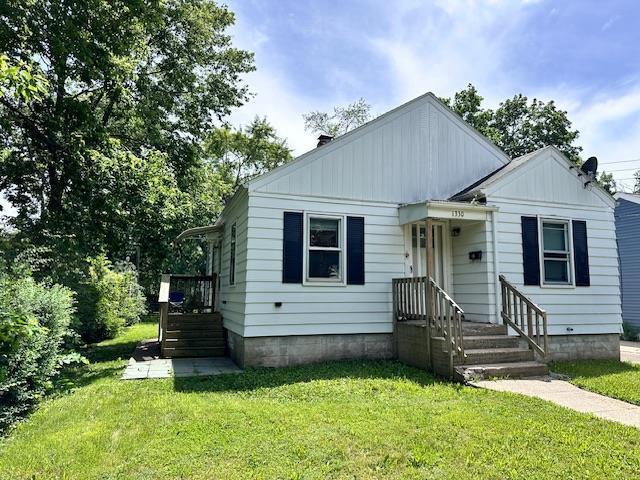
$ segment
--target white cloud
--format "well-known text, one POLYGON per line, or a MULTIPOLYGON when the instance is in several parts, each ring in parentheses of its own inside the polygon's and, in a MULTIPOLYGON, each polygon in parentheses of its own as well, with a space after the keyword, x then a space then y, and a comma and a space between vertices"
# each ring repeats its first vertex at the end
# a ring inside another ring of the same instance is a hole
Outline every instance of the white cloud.
MULTIPOLYGON (((513 38, 526 39, 532 27, 529 16, 539 1, 473 0, 435 0, 429 5, 417 0, 405 0, 391 3, 369 3, 369 16, 381 18, 376 30, 359 25, 341 24, 323 34, 330 38, 339 37, 346 45, 353 41, 369 50, 372 63, 383 65, 378 76, 366 75, 346 64, 336 64, 328 68, 323 79, 326 86, 321 95, 316 91, 297 93, 298 72, 283 68, 277 63, 290 51, 274 51, 276 47, 254 22, 260 21, 239 16, 234 31, 236 45, 255 51, 257 68, 247 79, 256 97, 232 116, 232 122, 245 124, 257 114, 266 115, 281 135, 288 139, 297 155, 315 147, 315 137, 303 129, 302 113, 317 109, 325 110, 356 99, 345 96, 344 92, 364 90, 380 92, 377 98, 367 98, 373 105, 373 111, 380 114, 429 90, 440 96, 449 96, 471 83, 475 84, 489 107, 494 107, 502 100, 520 92, 544 100, 555 100, 558 105, 569 112, 569 117, 581 134, 578 142, 584 147, 584 156, 597 155, 603 168, 610 170, 637 165, 610 163, 640 157, 640 111, 640 77, 623 78, 615 85, 597 92, 592 85, 576 85, 567 77, 562 84, 540 86, 536 80, 512 74, 527 58, 513 59, 513 38), (378 88, 366 89, 373 83, 378 88), (628 126, 620 129, 621 122, 628 126)), ((631 177, 633 172, 614 172, 617 179, 631 177)), ((612 16, 602 27, 605 31, 618 20, 612 16)), ((547 15, 553 15, 559 12, 554 6, 547 15)), ((529 53, 535 55, 535 45, 529 53)))

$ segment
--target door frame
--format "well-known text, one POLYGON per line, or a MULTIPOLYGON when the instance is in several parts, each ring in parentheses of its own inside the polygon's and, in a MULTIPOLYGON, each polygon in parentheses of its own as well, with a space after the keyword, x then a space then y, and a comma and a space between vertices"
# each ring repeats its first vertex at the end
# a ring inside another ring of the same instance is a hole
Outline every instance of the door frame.
MULTIPOLYGON (((441 286, 449 295, 453 295, 453 267, 452 248, 449 224, 449 220, 430 219, 432 226, 440 226, 442 229, 442 249, 441 256, 443 260, 443 275, 444 285, 441 286)), ((413 249, 412 240, 412 226, 416 226, 418 238, 419 238, 419 228, 426 225, 426 219, 425 221, 410 223, 404 225, 405 259, 405 276, 410 277, 415 277, 427 274, 425 272, 421 272, 420 269, 414 269, 413 249)), ((422 259, 422 255, 428 255, 429 242, 425 240, 426 247, 424 253, 417 247, 418 257, 416 265, 421 266, 422 259)))

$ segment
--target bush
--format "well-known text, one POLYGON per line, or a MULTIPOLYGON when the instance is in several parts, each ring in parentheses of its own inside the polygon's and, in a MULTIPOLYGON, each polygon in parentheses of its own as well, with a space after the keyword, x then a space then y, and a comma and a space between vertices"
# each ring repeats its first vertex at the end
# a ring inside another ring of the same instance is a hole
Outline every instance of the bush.
POLYGON ((52 386, 52 380, 58 372, 65 360, 64 348, 73 336, 69 327, 73 312, 73 293, 63 286, 38 283, 30 276, 12 277, 2 273, 0 279, 0 431, 4 431, 14 422, 29 412, 52 386))
POLYGON ((632 341, 640 341, 640 328, 631 325, 627 323, 623 323, 623 340, 632 341))
POLYGON ((146 312, 144 296, 142 290, 138 284, 135 269, 129 264, 123 263, 114 267, 104 254, 88 260, 88 268, 86 278, 78 287, 78 313, 74 326, 85 342, 97 342, 116 337, 123 327, 138 322, 141 316, 146 312))

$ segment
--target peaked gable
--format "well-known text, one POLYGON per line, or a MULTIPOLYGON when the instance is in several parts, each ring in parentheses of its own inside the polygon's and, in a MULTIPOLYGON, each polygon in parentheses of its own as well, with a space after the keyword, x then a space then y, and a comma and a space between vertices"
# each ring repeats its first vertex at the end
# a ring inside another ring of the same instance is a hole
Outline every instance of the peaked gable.
POLYGON ((317 148, 288 164, 249 182, 247 186, 250 191, 398 203, 409 203, 433 199, 445 199, 465 186, 509 162, 509 158, 493 144, 467 124, 457 115, 440 102, 433 94, 428 93, 397 108, 321 147, 317 148))
POLYGON ((485 196, 492 197, 510 198, 525 201, 538 201, 565 205, 569 204, 574 205, 597 207, 614 207, 615 203, 613 198, 594 182, 586 187, 577 167, 571 162, 555 147, 549 146, 513 160, 511 164, 487 179, 474 190, 485 196))

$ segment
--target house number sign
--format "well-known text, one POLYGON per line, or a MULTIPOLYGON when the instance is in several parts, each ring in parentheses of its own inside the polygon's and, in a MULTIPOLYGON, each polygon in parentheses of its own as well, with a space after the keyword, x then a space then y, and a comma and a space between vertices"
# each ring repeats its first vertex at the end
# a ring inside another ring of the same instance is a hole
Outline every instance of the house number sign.
POLYGON ((466 213, 462 210, 452 210, 451 213, 452 218, 463 218, 465 214, 466 213))

